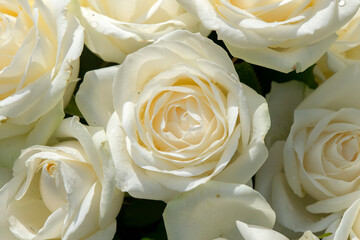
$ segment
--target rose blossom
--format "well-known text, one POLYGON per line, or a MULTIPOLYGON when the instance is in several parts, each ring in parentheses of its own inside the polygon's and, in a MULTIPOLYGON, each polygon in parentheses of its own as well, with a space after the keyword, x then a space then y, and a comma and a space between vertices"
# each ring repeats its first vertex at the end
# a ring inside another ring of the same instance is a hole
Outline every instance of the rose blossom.
POLYGON ((77 16, 84 27, 86 36, 85 41, 87 47, 106 61, 121 63, 127 55, 153 42, 160 37, 168 33, 177 29, 185 29, 194 32, 201 32, 205 35, 210 32, 203 27, 197 19, 187 12, 174 0, 97 0, 72 0, 72 7, 73 11, 77 16))
POLYGON ((335 43, 332 44, 330 48, 324 56, 318 61, 315 69, 314 70, 316 74, 320 79, 322 81, 324 81, 338 71, 344 68, 348 67, 354 63, 360 63, 360 36, 359 32, 360 26, 360 9, 356 14, 347 24, 337 31, 338 36, 339 36, 335 43))
POLYGON ((77 96, 77 104, 90 125, 107 125, 107 131, 110 147, 115 161, 117 185, 122 191, 128 192, 135 197, 153 199, 170 200, 182 192, 188 191, 213 178, 224 181, 240 183, 247 183, 262 164, 267 156, 267 151, 263 139, 270 125, 267 105, 264 98, 248 87, 240 83, 232 63, 225 51, 208 39, 196 34, 179 30, 161 38, 153 44, 143 48, 128 56, 121 66, 97 70, 87 74, 77 96), (113 97, 108 93, 113 89, 113 97))
POLYGON ((14 239, 61 239, 65 240, 92 239, 112 239, 116 230, 116 217, 122 204, 123 194, 115 187, 114 178, 114 164, 110 156, 105 133, 101 128, 85 127, 75 118, 64 120, 56 131, 54 136, 59 142, 50 147, 37 145, 24 149, 19 157, 15 162, 13 170, 13 178, 0 189, 0 238, 9 240, 14 239))
POLYGON ((360 88, 359 81, 359 65, 355 65, 339 72, 326 81, 303 100, 294 112, 294 120, 286 141, 279 141, 271 146, 268 161, 258 173, 256 180, 256 189, 269 199, 277 215, 277 221, 282 225, 294 231, 303 231, 308 229, 317 232, 325 229, 342 214, 342 212, 360 197, 360 157, 359 153, 360 111, 360 98, 357 92, 360 88))
POLYGON ((83 30, 75 18, 66 12, 66 1, 45 1, 39 0, 29 1, 6 0, 1 2, 0 13, 0 131, 0 166, 12 166, 13 160, 17 158, 21 148, 36 144, 45 144, 48 138, 56 127, 57 123, 61 121, 63 104, 67 103, 76 83, 78 71, 78 60, 83 47, 83 30))
POLYGON ((360 220, 360 199, 358 199, 345 211, 344 215, 332 224, 326 231, 326 232, 330 232, 334 233, 329 237, 325 239, 327 240, 341 240, 345 239, 358 240, 360 239, 360 230, 359 226, 360 220))
POLYGON ((337 38, 335 32, 347 22, 356 12, 359 7, 360 1, 356 0, 351 1, 327 0, 302 0, 298 1, 292 0, 270 0, 260 1, 238 0, 219 0, 215 1, 205 0, 177 0, 183 7, 198 17, 206 28, 216 31, 220 39, 224 41, 231 54, 246 61, 282 72, 303 71, 316 62, 337 38))

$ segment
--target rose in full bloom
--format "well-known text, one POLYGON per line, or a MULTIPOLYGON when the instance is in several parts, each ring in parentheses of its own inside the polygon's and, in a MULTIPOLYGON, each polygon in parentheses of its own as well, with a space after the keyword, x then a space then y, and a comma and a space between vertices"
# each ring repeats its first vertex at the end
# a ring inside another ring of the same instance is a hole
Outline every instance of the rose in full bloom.
POLYGON ((263 142, 270 124, 267 104, 264 98, 245 85, 240 83, 232 62, 225 51, 207 38, 186 31, 178 30, 163 37, 153 44, 143 48, 128 56, 122 65, 88 73, 77 95, 77 104, 90 125, 106 125, 111 151, 115 161, 117 185, 122 191, 128 192, 134 197, 151 199, 170 200, 182 192, 186 192, 214 178, 223 181, 239 183, 247 183, 266 159, 268 151, 263 142), (112 88, 113 95, 109 94, 112 88))
POLYGON ((360 120, 360 98, 357 92, 360 88, 359 81, 360 68, 358 64, 341 71, 334 75, 305 98, 295 110, 292 127, 286 141, 278 141, 271 147, 268 161, 259 172, 256 181, 256 189, 269 199, 277 215, 277 221, 284 226, 295 231, 304 231, 308 229, 317 232, 325 229, 342 214, 342 212, 360 197, 360 120))
POLYGON ((194 17, 184 9, 174 0, 77 0, 72 0, 72 7, 73 11, 78 17, 85 29, 85 43, 88 48, 106 61, 121 63, 127 55, 145 46, 150 44, 160 37, 168 33, 177 29, 185 29, 194 32, 201 32, 205 35, 210 32, 202 27, 198 19, 194 17))
POLYGON ((92 240, 98 239, 111 240, 116 232, 116 217, 122 204, 123 194, 115 187, 114 172, 114 164, 110 156, 105 132, 102 128, 86 127, 75 118, 64 120, 54 134, 56 141, 52 147, 36 145, 23 150, 20 156, 15 162, 13 170, 13 178, 0 189, 0 238, 9 240, 16 239, 52 239, 75 240, 83 239, 92 240))
POLYGON ((347 24, 337 31, 338 36, 339 36, 335 43, 332 44, 330 48, 324 56, 318 61, 315 74, 316 73, 322 82, 341 69, 348 67, 354 63, 360 63, 360 36, 359 32, 360 26, 360 9, 356 14, 347 24))
POLYGON ((248 186, 214 181, 211 181, 168 202, 163 215, 168 238, 173 240, 192 239, 202 240, 219 239, 238 239, 255 240, 259 239, 278 240, 285 240, 278 236, 283 236, 270 230, 273 226, 275 221, 275 214, 269 205, 260 194, 248 186), (256 234, 267 233, 265 238, 247 238, 251 232, 246 231, 247 224, 256 225, 260 231, 252 230, 255 232, 255 236, 260 237, 256 234), (260 227, 265 230, 261 232, 260 227))
POLYGON ((58 105, 66 104, 76 83, 78 71, 78 60, 83 48, 83 30, 75 17, 67 14, 65 5, 68 1, 49 1, 37 0, 31 1, 5 0, 0 3, 0 115, 0 165, 7 165, 12 166, 12 162, 18 155, 21 148, 35 144, 45 144, 47 139, 55 128, 59 120, 54 117, 54 112, 59 112, 63 107, 58 105), (33 141, 34 137, 38 139, 33 141))
POLYGON ((205 0, 178 0, 183 7, 198 17, 206 28, 216 31, 220 39, 224 41, 231 54, 252 63, 283 72, 298 71, 303 71, 316 62, 326 51, 336 39, 336 31, 348 22, 360 6, 360 0, 349 1, 329 0, 292 0, 288 1, 276 0, 255 1, 243 0, 219 0, 215 1, 205 0))

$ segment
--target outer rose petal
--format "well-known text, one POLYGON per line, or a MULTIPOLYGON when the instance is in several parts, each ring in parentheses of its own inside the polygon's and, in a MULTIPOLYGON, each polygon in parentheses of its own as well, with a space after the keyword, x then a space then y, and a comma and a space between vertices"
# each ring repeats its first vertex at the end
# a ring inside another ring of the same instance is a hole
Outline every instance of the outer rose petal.
POLYGON ((211 181, 169 202, 163 214, 166 228, 169 239, 200 239, 198 240, 213 239, 219 237, 230 239, 241 239, 241 236, 236 227, 236 219, 251 224, 256 224, 266 227, 271 228, 275 220, 275 214, 260 194, 245 185, 241 185, 211 181))
POLYGON ((10 169, 4 168, 0 168, 0 188, 2 188, 12 177, 12 171, 10 169))
POLYGON ((355 240, 360 239, 358 224, 359 220, 360 200, 358 199, 347 209, 342 217, 339 221, 333 224, 337 227, 327 229, 327 232, 332 231, 334 231, 333 234, 330 238, 332 240, 339 240, 346 239, 350 238, 355 240))
POLYGON ((262 167, 260 169, 255 176, 255 189, 271 204, 271 200, 272 183, 275 176, 279 173, 283 172, 283 151, 284 141, 278 141, 273 144, 269 150, 269 156, 262 167))
POLYGON ((316 75, 323 81, 324 81, 335 73, 345 68, 350 66, 355 63, 360 63, 360 37, 358 33, 360 22, 360 9, 356 14, 347 24, 337 31, 337 33, 339 36, 335 43, 334 43, 323 57, 319 61, 316 66, 317 70, 316 75))
POLYGON ((257 226, 249 226, 249 225, 245 223, 240 221, 236 221, 236 224, 240 232, 245 240, 260 240, 264 239, 275 240, 288 240, 288 238, 281 234, 271 229, 261 227, 257 226))
POLYGON ((90 71, 85 74, 83 83, 81 85, 79 90, 76 95, 76 103, 89 125, 94 126, 106 126, 109 120, 111 115, 114 111, 113 104, 112 105, 113 98, 112 91, 112 87, 114 80, 118 67, 114 65, 114 67, 105 68, 100 71, 90 71))
POLYGON ((320 214, 313 214, 309 213, 306 209, 307 204, 311 203, 311 199, 308 197, 300 198, 292 192, 286 182, 285 176, 281 173, 275 177, 273 181, 272 194, 272 206, 277 214, 277 221, 282 225, 286 227, 295 231, 302 232, 309 230, 313 232, 317 232, 321 231, 325 229, 334 221, 342 214, 340 213, 334 213, 328 216, 320 214))
POLYGON ((338 36, 335 34, 329 37, 322 40, 314 44, 303 47, 291 48, 284 51, 279 51, 269 48, 252 49, 240 48, 236 47, 225 42, 227 47, 232 55, 240 57, 246 61, 255 64, 279 71, 287 73, 291 71, 296 70, 296 72, 301 72, 305 70, 316 62, 326 51, 332 45, 338 36))
POLYGON ((319 240, 319 238, 315 236, 315 235, 310 232, 312 231, 306 231, 304 234, 299 240, 319 240))
POLYGON ((277 141, 286 139, 290 131, 291 126, 293 123, 293 114, 295 109, 312 90, 307 87, 304 83, 297 81, 289 81, 289 82, 278 84, 280 83, 272 82, 270 94, 269 92, 266 97, 269 106, 269 110, 271 118, 271 127, 268 134, 266 138, 266 142, 267 146, 271 146, 277 141))
POLYGON ((337 110, 341 108, 359 108, 360 96, 357 92, 360 87, 360 82, 358 81, 358 77, 360 74, 360 64, 354 64, 354 65, 339 72, 326 81, 326 85, 325 83, 310 95, 300 104, 298 108, 325 108, 333 110, 337 110), (323 97, 328 95, 329 91, 332 93, 331 97, 323 97), (341 84, 339 87, 339 82, 341 84), (338 100, 341 99, 341 101, 338 100))
POLYGON ((14 161, 19 155, 22 149, 37 144, 41 144, 45 145, 53 133, 60 123, 64 116, 63 107, 62 102, 59 102, 56 106, 43 116, 37 121, 32 124, 26 125, 18 124, 14 123, 10 120, 4 124, 0 124, 0 131, 3 135, 0 138, 0 166, 6 167, 10 169, 12 168, 14 161))

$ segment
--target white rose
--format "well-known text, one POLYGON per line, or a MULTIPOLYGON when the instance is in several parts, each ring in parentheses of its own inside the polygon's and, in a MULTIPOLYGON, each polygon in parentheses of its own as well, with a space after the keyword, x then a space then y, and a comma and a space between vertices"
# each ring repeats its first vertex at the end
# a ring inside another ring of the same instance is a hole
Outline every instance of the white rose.
MULTIPOLYGON (((11 137, 22 135, 26 132, 28 136, 33 128, 37 125, 36 121, 51 111, 57 111, 58 106, 63 100, 64 95, 69 96, 76 83, 78 71, 78 60, 83 47, 83 30, 75 18, 67 14, 65 6, 67 1, 45 1, 41 0, 29 1, 5 0, 1 2, 0 15, 0 91, 0 141, 6 137, 8 142, 17 142, 11 137)), ((45 142, 33 142, 33 144, 42 144, 45 142)), ((51 130, 45 130, 47 135, 51 130)), ((69 99, 64 99, 65 104, 69 99)))
POLYGON ((356 14, 347 24, 337 31, 338 36, 339 36, 335 43, 332 44, 330 48, 325 55, 321 58, 317 64, 315 71, 316 75, 320 78, 321 82, 325 80, 341 69, 348 67, 354 63, 360 63, 360 36, 359 32, 360 26, 360 9, 356 14))
POLYGON ((247 239, 251 240, 262 239, 284 240, 284 238, 274 238, 282 235, 273 232, 268 228, 272 228, 275 221, 275 214, 269 205, 260 194, 248 186, 211 181, 168 202, 163 215, 168 238, 172 240, 195 239, 199 240, 220 239, 247 239), (266 229, 268 234, 266 238, 248 238, 249 234, 248 228, 246 229, 247 224, 257 225, 266 229))
POLYGON ((232 63, 225 51, 202 35, 179 30, 163 37, 153 44, 141 49, 127 57, 123 64, 118 67, 94 71, 86 75, 84 82, 77 95, 77 104, 89 123, 93 125, 107 125, 110 146, 116 165, 117 186, 123 191, 129 192, 134 197, 154 199, 169 200, 182 192, 188 191, 213 178, 228 182, 247 183, 262 164, 267 156, 267 150, 263 141, 270 125, 267 105, 264 98, 248 87, 240 83, 232 63), (108 93, 113 87, 113 97, 108 93))
POLYGON ((101 0, 72 0, 73 11, 77 16, 86 30, 85 42, 87 47, 106 61, 121 63, 127 55, 153 42, 160 37, 168 33, 177 29, 185 29, 194 32, 201 32, 205 35, 210 32, 204 29, 197 19, 187 12, 174 0, 101 0))
POLYGON ((360 1, 318 0, 313 1, 305 0, 296 1, 292 0, 287 1, 275 0, 256 1, 242 0, 221 0, 217 1, 203 0, 178 0, 183 7, 198 17, 206 28, 216 31, 220 39, 224 41, 231 54, 252 63, 284 72, 297 71, 303 71, 317 61, 326 51, 335 40, 336 36, 335 32, 347 22, 356 12, 359 7, 360 1))
POLYGON ((358 64, 339 72, 326 81, 303 100, 294 112, 294 122, 286 141, 278 141, 271 147, 268 161, 259 172, 256 181, 256 189, 263 194, 271 199, 271 203, 277 215, 277 221, 282 225, 295 231, 304 231, 308 229, 317 232, 325 229, 340 216, 342 212, 360 197, 360 152, 359 148, 360 124, 360 97, 358 92, 360 88, 359 81, 360 69, 358 64))
POLYGON ((112 239, 116 229, 116 217, 122 204, 123 194, 115 187, 114 172, 114 164, 109 153, 105 132, 100 128, 86 127, 80 124, 76 118, 64 120, 55 133, 55 137, 59 140, 66 139, 50 147, 37 145, 23 150, 20 156, 15 162, 13 170, 13 179, 3 186, 0 191, 0 238, 9 240, 14 239, 53 239, 74 240, 85 239, 89 240, 102 239, 112 239))
POLYGON ((360 199, 358 199, 347 209, 341 219, 340 218, 331 225, 326 231, 326 232, 330 232, 334 233, 329 237, 325 239, 327 240, 341 240, 345 239, 358 240, 360 239, 360 230, 359 226, 360 220, 360 199))

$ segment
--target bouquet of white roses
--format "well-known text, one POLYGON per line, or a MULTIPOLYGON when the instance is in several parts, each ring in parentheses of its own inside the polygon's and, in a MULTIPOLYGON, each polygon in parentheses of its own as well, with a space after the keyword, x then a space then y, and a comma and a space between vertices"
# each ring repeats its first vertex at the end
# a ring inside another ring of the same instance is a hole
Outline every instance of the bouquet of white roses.
POLYGON ((126 239, 157 240, 263 240, 314 239, 335 240, 360 239, 360 49, 360 0, 121 0, 0 0, 0 240, 38 240, 53 239, 76 240, 122 240, 126 239))

